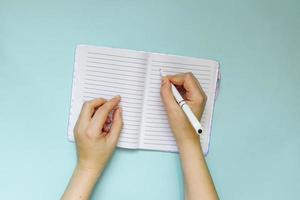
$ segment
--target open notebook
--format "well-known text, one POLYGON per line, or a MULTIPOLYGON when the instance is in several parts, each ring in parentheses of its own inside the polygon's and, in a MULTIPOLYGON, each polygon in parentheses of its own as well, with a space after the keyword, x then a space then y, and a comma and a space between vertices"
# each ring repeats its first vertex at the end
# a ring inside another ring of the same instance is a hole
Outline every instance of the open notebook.
POLYGON ((160 96, 160 87, 161 83, 160 70, 162 68, 165 74, 173 74, 185 72, 192 72, 200 82, 208 98, 206 106, 201 121, 203 128, 203 132, 200 139, 202 147, 204 153, 207 154, 209 147, 213 109, 218 84, 219 70, 219 65, 216 61, 193 58, 129 50, 103 47, 99 47, 83 45, 79 45, 76 50, 72 92, 70 116, 69 115, 68 136, 69 140, 74 141, 73 129, 80 112, 83 102, 89 100, 100 97, 109 99, 118 94, 122 95, 121 104, 123 111, 124 124, 118 144, 119 147, 137 149, 145 149, 177 152, 176 142, 170 130, 165 111, 160 96))

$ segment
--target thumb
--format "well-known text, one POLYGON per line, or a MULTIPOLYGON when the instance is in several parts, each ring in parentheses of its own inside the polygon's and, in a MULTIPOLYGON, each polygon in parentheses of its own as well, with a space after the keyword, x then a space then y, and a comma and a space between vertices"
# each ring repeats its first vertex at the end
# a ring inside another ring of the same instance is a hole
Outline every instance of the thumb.
POLYGON ((110 137, 112 141, 113 143, 114 141, 114 143, 118 141, 123 125, 123 122, 122 111, 121 107, 119 107, 114 111, 113 115, 112 124, 110 130, 110 137))
POLYGON ((165 75, 162 79, 161 89, 160 91, 162 100, 165 106, 166 110, 168 113, 173 111, 177 111, 177 110, 179 107, 175 100, 171 90, 171 84, 169 80, 165 75))

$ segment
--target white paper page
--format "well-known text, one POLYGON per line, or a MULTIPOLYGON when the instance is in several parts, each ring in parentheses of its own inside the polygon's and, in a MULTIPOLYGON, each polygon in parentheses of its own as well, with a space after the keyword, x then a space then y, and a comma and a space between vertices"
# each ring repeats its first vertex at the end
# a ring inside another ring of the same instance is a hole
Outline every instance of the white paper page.
POLYGON ((151 64, 151 68, 148 72, 149 79, 147 89, 145 109, 146 110, 145 117, 142 130, 143 130, 140 143, 140 148, 158 150, 178 152, 175 140, 169 126, 166 113, 160 96, 160 92, 161 78, 159 70, 162 68, 166 75, 171 75, 186 72, 192 72, 199 81, 207 96, 207 101, 204 113, 201 119, 201 123, 203 127, 203 132, 201 135, 201 141, 203 152, 207 155, 210 136, 210 131, 214 100, 218 67, 218 63, 214 61, 167 55, 157 54, 152 54, 151 64))
POLYGON ((76 53, 74 75, 72 93, 72 99, 70 116, 69 121, 68 137, 70 140, 74 140, 73 129, 79 115, 83 102, 92 99, 101 97, 107 99, 109 99, 116 95, 121 95, 121 106, 123 110, 123 114, 124 124, 119 141, 118 146, 128 148, 138 148, 140 131, 143 100, 147 62, 146 53, 127 50, 88 46, 81 45, 77 47, 76 53))

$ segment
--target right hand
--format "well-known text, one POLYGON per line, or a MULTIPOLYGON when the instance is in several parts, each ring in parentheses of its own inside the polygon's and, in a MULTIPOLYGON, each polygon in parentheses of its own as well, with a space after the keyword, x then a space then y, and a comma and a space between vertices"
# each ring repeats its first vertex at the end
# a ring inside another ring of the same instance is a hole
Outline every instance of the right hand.
POLYGON ((176 139, 176 141, 179 147, 184 143, 191 142, 199 144, 199 136, 196 134, 194 129, 183 111, 178 104, 173 96, 171 89, 171 83, 175 85, 179 90, 186 102, 190 107, 193 112, 200 121, 201 116, 202 116, 207 98, 197 79, 196 79, 192 73, 183 73, 175 75, 170 76, 164 76, 162 80, 161 91, 161 97, 165 106, 166 111, 168 116, 168 120, 173 133, 176 139))

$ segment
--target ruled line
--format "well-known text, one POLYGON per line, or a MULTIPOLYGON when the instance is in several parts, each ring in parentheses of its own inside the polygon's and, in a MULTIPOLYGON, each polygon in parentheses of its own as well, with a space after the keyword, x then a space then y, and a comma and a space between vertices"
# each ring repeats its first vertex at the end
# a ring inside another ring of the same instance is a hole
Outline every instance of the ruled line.
MULTIPOLYGON (((155 116, 164 116, 165 115, 165 111, 158 111, 154 112, 148 111, 147 114, 155 116)), ((166 117, 165 116, 165 118, 166 118, 166 117)))
POLYGON ((150 125, 148 124, 145 125, 145 127, 152 128, 169 128, 169 126, 170 125, 166 124, 168 126, 158 126, 155 124, 154 126, 151 122, 150 125))
POLYGON ((120 143, 124 143, 125 144, 126 143, 137 144, 137 140, 135 141, 133 141, 123 140, 121 136, 118 142, 120 143))
POLYGON ((177 68, 175 72, 173 69, 173 68, 164 67, 159 67, 161 68, 155 67, 157 68, 153 68, 152 67, 151 72, 158 72, 159 74, 159 70, 162 68, 163 68, 164 73, 168 74, 181 73, 192 72, 195 76, 195 74, 204 75, 210 76, 211 70, 198 69, 190 70, 185 68, 179 69, 177 68), (208 72, 206 73, 203 72, 208 72))
MULTIPOLYGON (((129 127, 131 126, 136 127, 141 125, 138 123, 132 123, 134 124, 130 123, 124 123, 124 127, 129 127)), ((124 119, 124 121, 128 122, 128 121, 124 119)))
POLYGON ((139 69, 145 69, 145 67, 139 67, 135 66, 125 65, 117 64, 104 62, 94 61, 86 61, 89 63, 97 64, 106 65, 118 67, 129 67, 139 69))
MULTIPOLYGON (((151 77, 153 78, 150 79, 161 80, 161 75, 159 74, 152 74, 151 72, 151 76, 154 76, 156 78, 151 77)), ((204 78, 200 75, 198 76, 201 76, 201 80, 211 81, 210 80, 212 79, 208 78, 204 78)), ((177 72, 174 72, 175 75, 177 72)), ((195 77, 195 74, 194 75, 195 77)))
MULTIPOLYGON (((176 62, 162 61, 156 60, 152 60, 153 63, 157 62, 156 63, 166 64, 170 64, 181 65, 188 66, 203 67, 210 68, 212 67, 208 65, 204 65, 200 64, 202 65, 196 64, 186 63, 176 62)), ((153 65, 156 66, 156 64, 153 65)), ((173 65, 172 68, 174 67, 173 65)), ((160 64, 159 66, 161 66, 160 64)))
MULTIPOLYGON (((140 119, 141 117, 142 116, 138 116, 134 115, 136 116, 130 115, 127 114, 129 113, 123 113, 123 117, 125 118, 129 117, 128 118, 135 118, 140 119)), ((128 120, 129 119, 127 119, 127 120, 128 120)))
POLYGON ((124 60, 119 60, 107 58, 101 57, 97 57, 87 56, 87 58, 91 59, 102 60, 113 61, 117 62, 121 62, 137 64, 146 65, 146 62, 141 62, 143 63, 139 62, 135 62, 124 60))
POLYGON ((154 94, 150 93, 149 95, 148 93, 148 97, 159 98, 160 98, 160 94, 154 94))
POLYGON ((150 113, 146 113, 151 115, 146 117, 149 119, 162 119, 167 120, 167 117, 163 116, 160 116, 160 117, 155 114, 150 113))
MULTIPOLYGON (((111 85, 106 85, 102 83, 103 84, 94 84, 85 82, 84 84, 86 85, 93 86, 100 86, 107 87, 111 87, 111 85)), ((118 86, 114 86, 112 87, 124 90, 128 90, 132 91, 132 89, 131 88, 127 88, 118 86)), ((135 91, 139 91, 141 92, 144 90, 142 89, 135 89, 135 91)))
MULTIPOLYGON (((99 93, 88 91, 83 91, 83 93, 92 94, 99 95, 97 96, 102 96, 104 95, 99 93)), ((129 97, 125 96, 127 97, 123 97, 125 98, 139 100, 143 100, 141 98, 129 97)), ((108 91, 110 92, 117 93, 114 91, 108 91)))
POLYGON ((145 137, 144 140, 147 141, 157 141, 159 143, 162 141, 173 142, 177 141, 173 138, 174 139, 168 138, 170 139, 166 138, 151 138, 145 137))
POLYGON ((147 106, 156 106, 160 107, 163 106, 163 103, 161 102, 157 104, 152 104, 152 100, 151 102, 147 102, 147 106))
POLYGON ((140 121, 135 119, 129 119, 124 117, 124 114, 123 117, 124 121, 129 122, 133 122, 139 125, 140 127, 140 121))
POLYGON ((124 126, 123 129, 124 131, 128 130, 133 131, 138 131, 140 129, 136 128, 129 128, 124 126))
MULTIPOLYGON (((125 104, 121 106, 124 107, 134 109, 141 109, 143 107, 139 106, 139 107, 127 105, 125 104)), ((122 103, 122 102, 121 101, 121 103, 122 103)))
POLYGON ((130 104, 137 105, 141 107, 142 107, 142 102, 130 102, 123 99, 121 99, 121 103, 124 102, 122 103, 130 104))
MULTIPOLYGON (((131 83, 126 83, 114 81, 109 81, 105 80, 105 82, 110 83, 118 83, 123 85, 134 86, 139 86, 144 87, 144 86, 140 84, 136 85, 131 83)), ((96 79, 94 79, 86 78, 85 80, 97 82, 102 82, 100 83, 104 82, 96 79)), ((119 77, 118 80, 120 80, 119 77)), ((127 78, 126 81, 128 81, 127 78)))
MULTIPOLYGON (((130 74, 131 75, 126 75, 114 72, 104 72, 107 74, 117 75, 126 76, 139 78, 143 79, 141 78, 145 78, 145 76, 141 76, 130 74)), ((86 69, 86 71, 91 72, 101 72, 99 71, 98 71, 86 69)))
MULTIPOLYGON (((132 73, 145 74, 145 72, 143 71, 137 71, 131 70, 125 69, 127 70, 117 68, 117 69, 116 68, 112 68, 101 66, 86 65, 87 68, 93 68, 100 69, 104 69, 116 71, 117 70, 117 71, 132 72, 132 73)), ((98 72, 102 72, 100 71, 95 71, 98 72)))
POLYGON ((157 143, 145 141, 144 140, 143 144, 148 145, 164 146, 169 146, 176 147, 177 149, 176 143, 165 143, 159 142, 161 143, 157 143))
MULTIPOLYGON (((160 85, 157 84, 156 86, 150 86, 149 89, 153 92, 160 92, 160 85)), ((209 88, 200 83, 201 84, 201 88, 204 90, 208 90, 209 88)))
POLYGON ((128 139, 137 140, 138 138, 138 136, 134 137, 128 136, 128 134, 124 133, 122 133, 122 135, 120 137, 128 139))
MULTIPOLYGON (((122 97, 121 102, 122 103, 137 105, 139 105, 141 108, 142 104, 142 103, 135 100, 134 101, 134 102, 127 101, 128 99, 128 97, 122 97), (126 100, 123 99, 125 98, 126 100)), ((99 98, 101 97, 97 97, 85 95, 83 96, 84 100, 90 100, 98 98, 99 98)), ((110 98, 114 97, 114 95, 110 95, 108 96, 112 97, 107 99, 112 99, 110 98)), ((103 98, 102 96, 101 98, 103 98)))
POLYGON ((110 63, 105 62, 93 61, 87 61, 87 63, 95 64, 99 64, 98 66, 100 67, 101 64, 101 66, 105 65, 117 67, 120 68, 118 67, 126 68, 130 67, 131 68, 140 69, 144 69, 144 70, 146 69, 145 66, 139 66, 141 67, 135 66, 125 65, 110 63))
POLYGON ((161 104, 161 100, 155 99, 150 100, 153 102, 160 102, 161 104))
POLYGON ((130 93, 122 91, 116 91, 110 90, 99 88, 93 88, 84 86, 83 88, 89 90, 104 91, 112 92, 116 92, 120 94, 125 94, 135 96, 140 96, 133 93, 130 93))
POLYGON ((125 125, 129 126, 133 126, 140 127, 140 122, 134 121, 135 122, 131 123, 133 121, 129 121, 125 119, 123 119, 124 123, 124 127, 125 125))
POLYGON ((127 56, 117 55, 113 54, 109 54, 97 52, 87 52, 88 54, 99 55, 112 56, 113 57, 128 58, 133 59, 142 60, 146 61, 147 60, 143 58, 139 58, 127 56))
POLYGON ((159 111, 164 111, 166 110, 162 107, 157 107, 149 106, 148 104, 148 108, 152 110, 159 111))
POLYGON ((164 124, 169 125, 168 121, 167 120, 163 121, 151 121, 153 120, 150 121, 146 119, 145 123, 146 121, 146 124, 154 124, 152 123, 159 124, 164 124))
POLYGON ((145 130, 150 132, 153 133, 151 132, 155 133, 159 133, 171 135, 172 133, 170 129, 164 130, 160 130, 150 129, 146 128, 145 130))
POLYGON ((110 79, 112 78, 118 80, 122 80, 126 81, 137 82, 143 84, 144 84, 144 81, 138 80, 126 79, 118 77, 117 78, 115 77, 109 77, 105 76, 97 75, 87 73, 84 75, 88 76, 97 77, 101 78, 110 79))
POLYGON ((131 132, 133 131, 129 132, 122 130, 120 138, 122 135, 135 136, 138 138, 139 138, 139 133, 137 132, 131 132))
POLYGON ((150 134, 149 132, 149 135, 147 131, 145 135, 146 136, 150 136, 148 137, 152 136, 153 138, 153 136, 158 137, 165 137, 174 138, 174 136, 170 134, 169 135, 165 134, 150 134))
MULTIPOLYGON (((150 83, 152 84, 159 85, 161 84, 161 79, 153 78, 155 79, 151 79, 150 83)), ((201 86, 204 85, 210 85, 210 82, 205 81, 201 80, 198 79, 198 78, 196 79, 200 82, 201 86)))

